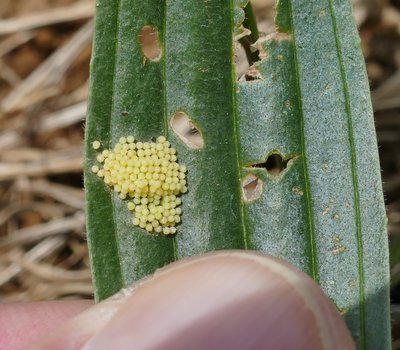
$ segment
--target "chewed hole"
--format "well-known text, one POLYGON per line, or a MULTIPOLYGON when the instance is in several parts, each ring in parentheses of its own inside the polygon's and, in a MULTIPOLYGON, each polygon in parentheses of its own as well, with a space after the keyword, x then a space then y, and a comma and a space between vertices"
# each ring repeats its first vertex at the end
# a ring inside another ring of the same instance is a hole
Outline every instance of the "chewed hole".
POLYGON ((176 112, 172 117, 170 123, 173 130, 178 136, 189 148, 196 149, 200 149, 204 147, 204 140, 202 135, 198 128, 195 126, 186 113, 182 112, 176 112))
POLYGON ((257 66, 252 65, 254 66, 249 67, 249 68, 240 80, 243 81, 254 81, 263 79, 263 78, 260 71, 257 66))
POLYGON ((157 31, 154 27, 146 25, 141 30, 139 34, 139 40, 144 54, 146 58, 150 59, 152 61, 159 61, 161 57, 161 48, 157 31))
POLYGON ((243 180, 242 183, 242 191, 245 201, 253 201, 257 199, 261 196, 262 192, 263 183, 261 179, 260 179, 256 176, 252 174, 248 174, 243 180))
POLYGON ((235 62, 237 80, 238 79, 242 81, 245 80, 244 77, 250 66, 246 57, 246 53, 245 50, 241 44, 235 43, 234 64, 235 62))
POLYGON ((259 168, 263 168, 267 170, 270 175, 274 176, 278 176, 287 168, 288 162, 294 158, 295 157, 291 157, 287 159, 285 159, 278 153, 274 153, 270 154, 265 162, 261 163, 252 164, 251 167, 259 168))
POLYGON ((266 164, 265 162, 265 167, 270 174, 276 176, 281 175, 282 171, 286 169, 287 165, 287 161, 284 160, 281 155, 277 154, 271 154, 267 159, 266 164))

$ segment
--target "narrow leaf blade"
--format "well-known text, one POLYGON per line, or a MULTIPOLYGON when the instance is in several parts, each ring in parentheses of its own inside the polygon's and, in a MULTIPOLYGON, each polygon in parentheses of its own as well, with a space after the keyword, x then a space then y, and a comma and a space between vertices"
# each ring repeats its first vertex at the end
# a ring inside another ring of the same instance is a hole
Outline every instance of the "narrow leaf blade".
POLYGON ((100 0, 98 4, 91 82, 91 94, 86 133, 85 185, 87 193, 88 233, 97 297, 101 299, 174 260, 208 251, 231 248, 254 249, 286 259, 312 276, 341 310, 360 348, 390 348, 387 237, 377 150, 368 86, 356 28, 348 1, 305 1, 280 0, 277 7, 277 34, 260 42, 260 49, 266 58, 254 66, 261 78, 243 82, 236 81, 232 38, 240 33, 246 1, 224 1, 176 0, 172 2, 119 0, 108 1, 100 0), (145 141, 164 134, 177 150, 179 161, 188 167, 188 193, 183 196, 183 216, 176 237, 153 235, 131 225, 132 215, 123 202, 90 171, 97 153, 90 147, 94 140, 100 140, 105 148, 113 146, 120 137, 131 134, 145 141), (171 117, 183 111, 203 136, 205 146, 195 149, 187 146, 171 127, 171 117), (142 28, 149 25, 156 28, 162 49, 161 60, 147 60, 140 46, 139 34, 142 28), (259 197, 249 201, 244 195, 243 185, 249 173, 259 179, 259 197), (267 171, 265 163, 273 153, 287 165, 279 175, 267 171))

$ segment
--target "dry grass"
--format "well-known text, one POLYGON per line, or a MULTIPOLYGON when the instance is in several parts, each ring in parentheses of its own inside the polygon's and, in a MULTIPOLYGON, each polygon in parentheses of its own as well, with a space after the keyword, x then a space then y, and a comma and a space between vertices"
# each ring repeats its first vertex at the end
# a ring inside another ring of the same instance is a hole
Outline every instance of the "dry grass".
MULTIPOLYGON (((94 0, 3 0, 0 10, 0 103, 0 295, 1 302, 91 297, 92 291, 84 229, 84 201, 82 187, 82 154, 83 122, 86 110, 88 68, 91 50, 92 18, 94 10, 94 0)), ((372 90, 389 221, 389 235, 393 248, 400 240, 400 9, 400 0, 355 0, 355 13, 360 30, 372 90)), ((271 8, 274 0, 253 0, 263 31, 270 31, 273 27, 271 8)), ((398 285, 394 283, 392 292, 394 325, 400 318, 398 285)), ((393 269, 394 280, 400 280, 400 262, 394 260, 393 269)), ((395 338, 400 338, 395 326, 395 338)), ((395 341, 394 348, 400 348, 395 341)))
POLYGON ((88 68, 91 50, 93 1, 36 1, 27 2, 10 1, 8 6, 2 7, 3 17, 9 17, 0 21, 0 191, 1 195, 0 220, 0 297, 3 302, 16 301, 60 299, 70 297, 91 297, 92 289, 84 230, 84 198, 82 188, 82 156, 83 122, 86 111, 88 68), (34 9, 26 12, 26 7, 35 3, 34 9))

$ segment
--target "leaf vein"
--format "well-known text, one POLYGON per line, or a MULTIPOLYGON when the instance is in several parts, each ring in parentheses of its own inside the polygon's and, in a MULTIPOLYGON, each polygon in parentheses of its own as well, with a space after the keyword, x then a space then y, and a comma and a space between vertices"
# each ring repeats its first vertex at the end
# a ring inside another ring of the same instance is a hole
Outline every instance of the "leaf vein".
POLYGON ((292 3, 289 1, 289 12, 290 22, 293 38, 293 55, 296 86, 296 91, 298 103, 298 107, 300 114, 301 144, 301 156, 303 163, 303 172, 305 188, 305 194, 307 209, 307 217, 309 225, 309 232, 310 266, 310 276, 317 282, 319 282, 319 273, 317 265, 316 238, 313 206, 311 197, 310 180, 308 170, 305 135, 304 118, 305 120, 302 101, 302 93, 300 83, 300 77, 298 57, 296 42, 296 36, 293 16, 292 3))
MULTIPOLYGON (((231 71, 232 107, 232 117, 234 137, 234 142, 238 175, 239 183, 240 184, 241 175, 243 167, 240 156, 240 138, 238 124, 237 96, 236 87, 237 81, 236 76, 235 65, 233 61, 234 53, 234 46, 232 41, 230 56, 232 70, 231 71)), ((246 225, 245 218, 244 206, 242 198, 241 187, 239 184, 238 188, 239 192, 240 218, 241 225, 242 225, 244 249, 251 249, 250 241, 249 232, 246 225)), ((230 13, 232 33, 232 39, 233 41, 233 35, 235 23, 234 17, 235 13, 235 0, 230 0, 230 13)))
MULTIPOLYGON (((120 24, 120 19, 122 3, 123 0, 116 0, 117 4, 117 8, 116 19, 117 20, 116 27, 116 38, 114 48, 114 53, 115 51, 114 57, 118 57, 119 44, 120 24)), ((113 113, 115 104, 115 100, 114 97, 116 93, 116 77, 117 73, 118 59, 114 59, 114 63, 112 81, 112 91, 111 93, 112 99, 110 112, 113 113)), ((115 200, 113 197, 113 193, 110 193, 110 199, 113 212, 113 216, 112 220, 114 224, 115 236, 119 235, 118 234, 116 216, 117 218, 117 214, 115 206, 115 200)), ((121 264, 123 260, 122 258, 122 254, 120 250, 120 246, 117 241, 117 246, 118 260, 120 264, 121 272, 121 277, 122 285, 125 286, 126 284, 125 276, 124 276, 121 264)), ((113 119, 111 115, 109 121, 110 119, 109 129, 112 130, 113 119)))
POLYGON ((337 19, 334 6, 333 1, 329 0, 330 12, 332 20, 338 61, 339 61, 340 76, 342 83, 345 102, 345 108, 347 116, 348 134, 351 156, 351 168, 354 192, 354 207, 356 219, 356 229, 358 261, 359 285, 359 311, 361 332, 358 345, 362 348, 366 348, 365 338, 366 334, 366 326, 365 321, 366 317, 365 312, 365 284, 363 262, 362 226, 358 184, 357 163, 357 158, 355 148, 355 144, 353 128, 352 114, 350 102, 350 97, 348 83, 345 70, 341 48, 341 44, 337 26, 337 19))
MULTIPOLYGON (((165 136, 168 140, 168 109, 167 88, 167 79, 166 75, 167 65, 166 61, 167 53, 167 43, 166 39, 167 21, 167 10, 168 2, 165 2, 164 7, 163 29, 162 52, 162 67, 161 71, 163 84, 163 110, 164 132, 165 136)), ((172 241, 173 257, 174 261, 178 260, 178 250, 176 237, 170 237, 172 241)))

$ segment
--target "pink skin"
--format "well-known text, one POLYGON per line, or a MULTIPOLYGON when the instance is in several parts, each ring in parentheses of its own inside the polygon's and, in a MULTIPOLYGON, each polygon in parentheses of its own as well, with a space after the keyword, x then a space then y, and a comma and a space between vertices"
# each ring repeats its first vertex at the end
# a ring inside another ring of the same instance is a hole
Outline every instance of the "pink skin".
POLYGON ((87 300, 78 300, 74 301, 62 301, 23 303, 0 304, 0 350, 20 349, 24 346, 43 336, 59 326, 82 312, 93 305, 93 301, 87 300))
POLYGON ((120 349, 175 349, 345 349, 355 349, 354 343, 343 321, 331 302, 310 278, 287 263, 255 252, 231 251, 221 251, 181 261, 160 270, 155 274, 99 304, 92 306, 90 301, 6 305, 0 306, 0 349, 61 349, 120 349))

